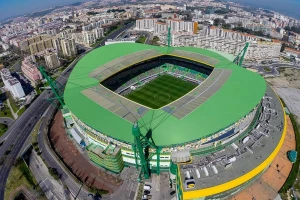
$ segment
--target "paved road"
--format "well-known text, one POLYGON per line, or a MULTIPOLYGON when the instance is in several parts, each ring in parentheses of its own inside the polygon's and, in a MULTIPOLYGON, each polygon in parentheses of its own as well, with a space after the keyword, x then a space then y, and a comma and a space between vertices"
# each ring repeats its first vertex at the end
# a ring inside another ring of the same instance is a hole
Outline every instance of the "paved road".
POLYGON ((48 143, 47 134, 47 124, 50 119, 54 109, 53 107, 50 107, 46 114, 44 119, 41 124, 40 129, 39 128, 40 133, 38 136, 38 141, 39 147, 42 151, 41 155, 48 165, 52 167, 57 169, 58 173, 61 174, 61 181, 67 186, 69 190, 73 195, 77 194, 79 190, 78 198, 81 199, 88 199, 88 192, 84 190, 81 190, 80 189, 80 184, 74 181, 74 179, 62 163, 58 162, 55 153, 50 148, 48 143))
POLYGON ((258 70, 258 73, 263 74, 265 76, 279 76, 280 74, 277 69, 280 68, 291 68, 300 69, 300 67, 299 65, 295 65, 282 63, 275 63, 271 64, 268 64, 264 65, 260 64, 252 65, 248 65, 246 66, 258 70), (264 68, 268 68, 271 70, 269 71, 265 71, 264 68))
MULTIPOLYGON (((49 98, 53 98, 54 96, 52 92, 44 91, 16 121, 12 125, 7 131, 5 135, 7 137, 1 137, 0 142, 5 141, 0 148, 0 160, 5 162, 1 165, 0 174, 0 200, 4 200, 4 194, 6 181, 13 164, 17 157, 20 151, 35 125, 41 117, 51 104, 47 99, 49 98), (12 151, 7 155, 4 154, 9 150, 12 151)), ((60 84, 65 85, 66 79, 69 75, 71 70, 74 66, 82 56, 81 56, 73 62, 62 75, 64 78, 59 77, 57 80, 60 84)))
POLYGON ((50 103, 45 99, 49 98, 48 93, 43 92, 37 100, 25 111, 21 117, 20 116, 7 131, 8 137, 0 148, 0 159, 5 162, 1 165, 0 174, 0 199, 3 200, 4 198, 4 194, 6 181, 13 164, 16 159, 18 154, 27 138, 30 134, 34 126, 45 111, 49 107, 50 103), (12 151, 7 155, 4 154, 9 150, 12 151))
POLYGON ((9 128, 11 126, 14 121, 14 119, 7 117, 0 117, 0 123, 2 124, 6 124, 9 128))
POLYGON ((98 48, 105 45, 105 41, 108 39, 114 39, 120 34, 124 31, 128 29, 134 25, 134 22, 132 22, 122 27, 109 35, 105 37, 103 41, 96 46, 96 48, 98 48))
POLYGON ((37 154, 35 151, 32 151, 30 158, 29 165, 29 167, 35 178, 39 184, 39 185, 48 199, 59 200, 65 200, 63 185, 62 185, 57 181, 49 174, 47 166, 46 166, 42 160, 37 154))

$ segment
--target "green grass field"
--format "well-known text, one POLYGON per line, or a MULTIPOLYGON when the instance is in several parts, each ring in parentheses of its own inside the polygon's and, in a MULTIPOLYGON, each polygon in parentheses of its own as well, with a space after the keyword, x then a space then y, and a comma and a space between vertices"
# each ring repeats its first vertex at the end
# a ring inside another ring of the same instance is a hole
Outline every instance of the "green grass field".
POLYGON ((157 109, 172 102, 177 99, 181 97, 196 87, 198 85, 195 83, 187 82, 179 78, 176 78, 170 75, 162 75, 153 80, 148 83, 125 96, 127 98, 138 103, 154 109, 157 109))

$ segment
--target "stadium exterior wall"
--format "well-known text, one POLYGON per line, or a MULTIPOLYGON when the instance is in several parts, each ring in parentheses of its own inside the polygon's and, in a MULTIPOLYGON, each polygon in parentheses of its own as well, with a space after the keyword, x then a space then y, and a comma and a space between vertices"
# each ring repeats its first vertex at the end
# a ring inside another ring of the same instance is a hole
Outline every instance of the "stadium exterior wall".
MULTIPOLYGON (((175 150, 179 150, 182 148, 190 148, 192 153, 198 155, 205 151, 205 154, 220 150, 218 147, 222 147, 225 145, 229 145, 237 139, 246 132, 249 127, 255 119, 256 114, 260 112, 260 105, 258 105, 247 115, 241 119, 237 122, 222 130, 214 134, 209 135, 205 138, 199 138, 199 140, 188 143, 181 144, 171 147, 163 147, 161 152, 160 161, 160 167, 168 169, 170 165, 170 158, 171 152, 175 150), (226 137, 222 138, 222 134, 223 135, 230 131, 234 131, 234 133, 226 137), (204 145, 198 145, 202 143, 204 145), (209 141, 216 140, 213 142, 209 141), (215 140, 219 138, 222 139, 215 140)), ((135 160, 134 153, 132 149, 130 144, 115 139, 105 135, 97 130, 93 129, 82 122, 74 115, 72 115, 73 120, 76 127, 85 137, 89 143, 94 143, 101 146, 101 147, 106 148, 109 144, 111 142, 120 146, 121 145, 124 162, 130 165, 135 164, 135 160)), ((157 159, 155 154, 150 161, 150 165, 155 168, 157 164, 156 159, 157 159)))

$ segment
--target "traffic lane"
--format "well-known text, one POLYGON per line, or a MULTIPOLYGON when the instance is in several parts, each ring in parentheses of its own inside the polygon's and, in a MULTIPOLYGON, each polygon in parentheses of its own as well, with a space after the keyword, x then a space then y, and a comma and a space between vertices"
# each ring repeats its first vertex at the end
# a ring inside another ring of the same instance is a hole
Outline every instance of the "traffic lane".
MULTIPOLYGON (((17 156, 19 152, 22 147, 22 145, 26 140, 31 132, 34 126, 37 122, 39 117, 41 117, 44 112, 49 108, 50 104, 47 106, 43 106, 41 102, 46 101, 48 95, 48 91, 44 91, 31 105, 16 121, 8 130, 8 134, 9 136, 2 146, 0 148, 0 158, 3 157, 3 153, 9 148, 13 145, 17 144, 17 148, 13 147, 11 152, 9 156, 11 158, 7 160, 6 159, 5 163, 9 167, 1 167, 0 174, 0 200, 4 199, 4 195, 5 185, 8 175, 17 156), (42 108, 40 107, 44 108, 42 113, 36 113, 37 108, 42 108), (23 136, 21 139, 19 136, 21 132, 23 136), (32 119, 32 115, 34 120, 27 120, 32 119)), ((65 85, 67 78, 70 74, 71 70, 75 65, 85 54, 83 54, 70 65, 62 74, 57 80, 60 84, 65 85)), ((1 137, 1 143, 3 140, 1 137)), ((111 35, 108 36, 111 37, 111 35)))
POLYGON ((48 169, 43 162, 38 156, 35 152, 33 152, 30 157, 30 162, 29 167, 40 186, 41 187, 48 198, 51 199, 56 196, 59 199, 65 199, 63 194, 62 191, 63 191, 60 184, 54 180, 48 172, 48 169), (47 192, 49 191, 52 191, 52 193, 47 192))
POLYGON ((0 148, 0 157, 4 156, 5 151, 7 151, 11 146, 17 144, 15 143, 20 143, 19 139, 26 137, 30 134, 32 129, 35 128, 33 124, 37 123, 38 119, 46 109, 45 106, 50 104, 46 101, 38 101, 34 106, 21 116, 14 125, 16 125, 8 129, 9 133, 8 131, 9 136, 4 143, 0 148), (29 132, 25 132, 23 131, 25 127, 28 128, 29 132))
MULTIPOLYGON (((3 147, 3 152, 2 150, 0 151, 1 157, 4 156, 5 151, 9 149, 11 146, 11 152, 7 155, 4 163, 0 170, 0 179, 5 179, 5 181, 7 177, 5 178, 6 174, 4 173, 4 169, 10 169, 12 166, 18 154, 24 143, 28 137, 28 136, 31 132, 33 128, 32 126, 24 125, 24 121, 19 125, 14 127, 17 131, 11 132, 14 134, 10 135, 15 137, 10 137, 6 140, 1 148, 3 147)), ((39 115, 44 112, 43 106, 39 109, 34 110, 38 116, 39 115)), ((37 118, 31 118, 26 122, 30 123, 34 123, 36 119, 37 118)), ((45 102, 46 105, 49 102, 45 102)), ((41 106, 45 105, 41 104, 41 106)))
MULTIPOLYGON (((29 107, 16 121, 8 130, 8 138, 0 148, 0 158, 2 158, 5 151, 13 145, 17 144, 16 147, 13 146, 11 153, 6 157, 5 162, 6 167, 1 166, 0 173, 0 200, 4 199, 4 194, 6 181, 9 173, 15 160, 21 149, 24 143, 27 139, 31 132, 34 126, 45 111, 49 108, 50 104, 47 100, 47 98, 51 98, 54 96, 52 92, 48 96, 48 92, 44 91, 29 107), (48 103, 47 107, 43 105, 44 101, 48 103), (21 138, 18 136, 20 135, 24 136, 21 138), (41 110, 38 113, 37 110, 41 110)), ((64 71, 62 76, 66 76, 67 78, 70 73, 69 69, 73 67, 83 55, 82 55, 64 71)), ((65 77, 58 82, 66 84, 65 77)), ((1 143, 3 140, 1 137, 1 143)))
MULTIPOLYGON (((17 128, 22 134, 15 135, 15 137, 11 137, 6 141, 5 142, 3 146, 4 146, 5 150, 4 152, 1 152, 1 154, 5 153, 6 150, 11 149, 10 155, 6 156, 5 163, 4 163, 5 165, 13 163, 17 156, 24 143, 28 137, 28 136, 31 132, 33 128, 34 127, 26 125, 24 126, 17 127, 17 128), (9 160, 10 159, 12 160, 9 160)), ((39 109, 38 111, 37 109, 37 114, 40 114, 44 112, 44 110, 43 109, 39 109)), ((28 122, 30 123, 35 123, 34 119, 33 119, 28 122)), ((2 175, 0 169, 0 176, 2 175)), ((4 156, 3 154, 2 156, 4 156)))
POLYGON ((14 119, 7 117, 0 117, 0 123, 7 125, 9 128, 11 126, 14 121, 14 119))
POLYGON ((128 29, 134 25, 134 22, 132 22, 128 24, 117 30, 104 38, 102 42, 97 45, 96 48, 98 48, 105 45, 105 41, 108 39, 115 39, 115 36, 116 38, 119 34, 127 29, 128 29))
MULTIPOLYGON (((69 176, 68 172, 65 171, 63 166, 60 165, 63 165, 59 163, 55 160, 58 159, 54 156, 56 155, 52 155, 52 151, 53 150, 49 149, 46 139, 47 140, 44 130, 46 130, 47 123, 48 119, 46 118, 44 119, 40 127, 40 133, 38 136, 38 143, 42 152, 41 156, 43 157, 48 164, 48 166, 50 166, 56 168, 59 174, 61 174, 61 181, 65 183, 68 187, 71 193, 73 194, 77 194, 80 188, 79 184, 73 181, 73 177, 69 176)), ((87 192, 82 189, 81 189, 78 197, 82 198, 87 198, 88 192, 87 192)), ((48 112, 51 112, 50 108, 48 112)))

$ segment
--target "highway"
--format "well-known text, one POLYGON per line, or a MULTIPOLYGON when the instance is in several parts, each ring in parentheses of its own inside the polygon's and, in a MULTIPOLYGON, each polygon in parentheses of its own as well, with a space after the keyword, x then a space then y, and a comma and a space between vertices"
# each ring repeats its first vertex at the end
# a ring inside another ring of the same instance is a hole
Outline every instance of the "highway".
POLYGON ((98 48, 105 45, 105 41, 108 39, 114 39, 120 34, 124 31, 128 29, 134 25, 134 22, 132 22, 128 24, 113 32, 104 38, 95 48, 98 48))
POLYGON ((9 128, 13 123, 14 121, 15 120, 9 117, 0 117, 0 123, 2 124, 6 124, 9 128))
MULTIPOLYGON (((5 162, 1 165, 0 174, 0 200, 4 199, 4 194, 6 181, 13 164, 15 161, 23 145, 32 131, 32 130, 45 111, 50 107, 51 103, 46 99, 54 97, 53 93, 49 91, 43 91, 40 95, 30 106, 11 126, 6 132, 5 137, 1 137, 0 142, 5 141, 0 148, 0 158, 1 162, 5 162), (4 153, 9 150, 12 151, 7 155, 4 153)), ((72 69, 78 61, 78 60, 84 56, 82 55, 74 61, 68 67, 57 80, 60 84, 65 85, 68 77, 72 69)))
MULTIPOLYGON (((4 196, 6 181, 13 164, 17 158, 20 151, 35 125, 48 108, 53 108, 50 103, 47 99, 49 98, 53 98, 54 96, 52 92, 44 91, 40 95, 18 119, 11 125, 5 134, 5 137, 0 137, 0 144, 3 143, 0 147, 0 167, 1 165, 0 174, 0 200, 4 200, 4 196)), ((71 177, 71 182, 66 182, 68 175, 59 163, 56 162, 54 158, 46 154, 44 150, 42 155, 45 155, 45 161, 50 163, 52 167, 56 167, 59 172, 63 175, 62 181, 69 187, 71 191, 79 191, 78 184, 74 182, 71 177)), ((87 52, 86 52, 74 60, 61 75, 61 76, 56 79, 61 85, 65 85, 67 79, 70 74, 71 70, 76 64, 87 52)), ((132 22, 119 29, 105 37, 103 41, 99 44, 98 44, 96 48, 105 45, 105 41, 108 39, 113 39, 121 33, 135 24, 132 22)), ((88 195, 84 191, 79 194, 81 198, 79 199, 83 199, 88 195)), ((45 145, 40 148, 46 148, 46 145, 45 145)), ((42 128, 46 128, 43 124, 42 128)), ((45 144, 41 141, 41 145, 45 144)), ((40 136, 39 139, 40 142, 40 136)))
POLYGON ((51 118, 54 111, 54 107, 50 107, 48 111, 44 115, 45 117, 42 122, 39 128, 38 143, 40 149, 41 149, 42 153, 41 155, 48 165, 52 167, 52 168, 56 168, 59 174, 61 174, 61 180, 67 187, 68 185, 68 190, 74 195, 78 193, 79 190, 81 191, 78 195, 79 200, 80 199, 88 199, 88 192, 84 190, 81 190, 80 189, 80 184, 74 181, 75 177, 73 177, 63 164, 59 162, 57 162, 57 158, 54 152, 50 148, 48 143, 47 132, 47 124, 48 122, 51 118))
POLYGON ((299 65, 284 63, 274 63, 272 64, 264 64, 246 65, 246 67, 259 70, 258 71, 258 73, 263 74, 265 76, 279 76, 280 74, 278 70, 276 69, 281 68, 289 68, 300 69, 300 67, 299 65), (269 68, 270 71, 265 71, 264 68, 269 68))

